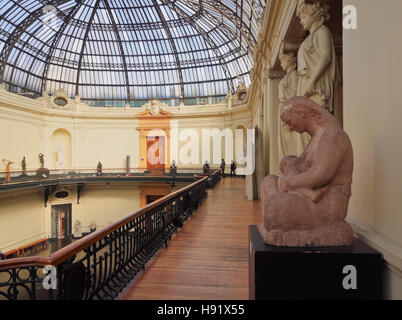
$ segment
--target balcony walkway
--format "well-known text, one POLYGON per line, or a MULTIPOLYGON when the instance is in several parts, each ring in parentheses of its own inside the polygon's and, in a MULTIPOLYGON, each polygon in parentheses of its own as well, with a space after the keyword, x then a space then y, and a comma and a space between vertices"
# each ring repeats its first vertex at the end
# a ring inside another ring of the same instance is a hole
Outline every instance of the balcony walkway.
POLYGON ((248 225, 258 224, 261 220, 259 201, 248 201, 245 196, 245 179, 226 177, 213 189, 208 191, 209 195, 202 205, 194 214, 177 236, 172 239, 167 249, 162 249, 158 255, 148 264, 146 270, 136 282, 124 290, 124 299, 157 300, 161 299, 172 300, 181 300, 185 299, 206 300, 248 299, 248 225))

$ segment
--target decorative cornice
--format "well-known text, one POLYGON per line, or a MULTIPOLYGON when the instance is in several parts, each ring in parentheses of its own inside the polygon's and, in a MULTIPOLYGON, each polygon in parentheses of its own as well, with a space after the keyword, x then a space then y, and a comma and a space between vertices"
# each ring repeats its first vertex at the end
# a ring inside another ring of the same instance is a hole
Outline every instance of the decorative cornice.
POLYGON ((75 100, 72 100, 68 95, 66 91, 62 89, 58 89, 55 93, 54 95, 49 97, 46 92, 43 93, 42 98, 45 98, 48 108, 50 108, 58 110, 63 110, 70 111, 74 110, 75 104, 75 100))
MULTIPOLYGON (((76 96, 75 99, 70 99, 73 110, 61 110, 48 107, 50 97, 46 91, 41 98, 34 99, 22 96, 8 91, 2 91, 0 87, 0 107, 14 113, 22 111, 41 116, 55 116, 65 119, 61 121, 69 119, 87 119, 93 121, 101 120, 105 118, 109 120, 114 120, 129 121, 134 118, 135 120, 137 115, 146 111, 144 106, 139 108, 128 108, 114 107, 110 108, 102 107, 91 107, 81 102, 77 104, 79 96, 76 96)), ((227 109, 228 102, 222 102, 217 104, 197 105, 188 105, 180 107, 176 106, 169 107, 163 106, 165 112, 169 111, 176 119, 207 119, 211 117, 220 117, 226 114, 240 114, 248 111, 249 106, 248 101, 242 101, 235 105, 233 104, 231 109, 227 109)))
POLYGON ((143 105, 143 108, 145 108, 145 111, 140 113, 135 117, 140 118, 170 118, 174 115, 172 113, 165 111, 161 108, 168 108, 170 107, 166 104, 158 100, 152 100, 147 103, 147 104, 143 105))

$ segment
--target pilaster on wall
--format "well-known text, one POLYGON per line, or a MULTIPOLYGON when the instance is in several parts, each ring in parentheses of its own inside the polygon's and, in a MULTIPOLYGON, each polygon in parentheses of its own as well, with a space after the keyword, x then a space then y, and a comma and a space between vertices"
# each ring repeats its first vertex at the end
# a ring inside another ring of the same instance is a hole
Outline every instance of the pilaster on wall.
POLYGON ((254 67, 251 73, 252 81, 253 81, 249 91, 249 105, 252 110, 253 118, 255 117, 255 114, 261 105, 257 103, 258 97, 263 89, 263 83, 266 71, 270 69, 271 66, 272 50, 277 40, 280 21, 284 8, 289 1, 292 2, 293 0, 273 0, 268 2, 263 14, 261 26, 262 31, 258 40, 254 54, 254 67))
POLYGON ((269 82, 269 69, 265 67, 263 76, 262 87, 262 106, 261 104, 262 112, 262 125, 261 125, 263 136, 263 160, 264 158, 263 165, 264 163, 263 170, 263 176, 269 175, 269 162, 264 159, 269 159, 269 131, 270 125, 269 104, 270 94, 268 82, 269 82))
POLYGON ((249 92, 249 107, 251 112, 252 128, 260 128, 262 137, 260 138, 262 143, 261 149, 261 159, 262 163, 260 172, 246 178, 246 194, 249 200, 258 199, 258 191, 252 185, 258 185, 260 181, 253 181, 261 178, 270 173, 271 160, 270 162, 271 133, 273 124, 272 107, 273 100, 277 100, 277 92, 278 80, 274 86, 270 83, 269 75, 272 65, 272 49, 278 40, 278 31, 280 27, 284 9, 294 0, 273 0, 268 2, 263 14, 261 26, 261 30, 254 54, 254 67, 251 73, 252 83, 249 92), (275 89, 271 89, 272 85, 275 89))
POLYGON ((51 168, 52 164, 52 143, 51 139, 52 135, 52 131, 51 128, 47 127, 44 129, 45 133, 43 141, 43 147, 44 163, 44 167, 47 168, 51 168))
POLYGON ((277 175, 280 173, 279 166, 279 158, 278 141, 279 119, 279 99, 278 95, 279 85, 280 79, 270 79, 268 83, 269 91, 269 142, 269 174, 273 174, 277 175))

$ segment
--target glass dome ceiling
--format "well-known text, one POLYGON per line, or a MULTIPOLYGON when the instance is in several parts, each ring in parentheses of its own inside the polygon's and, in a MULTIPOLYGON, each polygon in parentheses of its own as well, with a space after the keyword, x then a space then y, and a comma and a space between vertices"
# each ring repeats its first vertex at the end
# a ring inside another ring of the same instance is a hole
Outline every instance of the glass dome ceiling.
POLYGON ((58 0, 0 0, 0 79, 9 91, 40 96, 44 90, 51 94, 61 87, 72 97, 79 95, 82 101, 92 106, 124 106, 128 103, 132 106, 140 106, 152 99, 159 99, 170 105, 177 105, 183 101, 188 104, 212 103, 221 100, 229 90, 234 91, 240 79, 248 86, 250 82, 249 73, 252 67, 252 53, 257 40, 259 22, 266 0, 58 0))

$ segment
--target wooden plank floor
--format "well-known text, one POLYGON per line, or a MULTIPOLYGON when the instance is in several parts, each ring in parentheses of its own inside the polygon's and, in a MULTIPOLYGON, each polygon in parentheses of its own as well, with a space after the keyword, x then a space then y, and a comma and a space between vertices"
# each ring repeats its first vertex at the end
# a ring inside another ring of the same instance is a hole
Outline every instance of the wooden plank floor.
POLYGON ((137 281, 126 289, 124 299, 159 300, 157 299, 176 300, 188 299, 205 300, 248 299, 248 226, 259 223, 262 219, 259 201, 248 201, 245 196, 245 179, 226 177, 213 189, 209 191, 209 196, 186 224, 182 230, 169 244, 168 249, 162 249, 153 261, 148 265, 146 270, 137 281))

